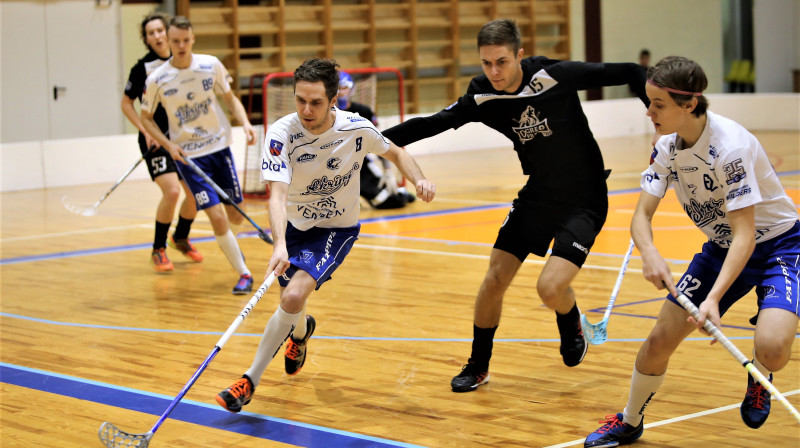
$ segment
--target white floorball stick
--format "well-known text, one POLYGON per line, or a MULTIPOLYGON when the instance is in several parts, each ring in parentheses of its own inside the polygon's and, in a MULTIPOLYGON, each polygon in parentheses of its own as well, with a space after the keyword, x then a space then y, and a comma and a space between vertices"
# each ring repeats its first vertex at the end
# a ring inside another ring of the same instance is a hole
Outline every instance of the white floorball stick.
MULTIPOLYGON (((755 380, 768 390, 770 394, 784 405, 800 424, 800 414, 777 389, 753 364, 713 323, 706 319, 703 328, 707 331, 731 353, 745 368, 755 380)), ((677 301, 697 320, 699 317, 699 309, 683 294, 679 294, 677 301)))

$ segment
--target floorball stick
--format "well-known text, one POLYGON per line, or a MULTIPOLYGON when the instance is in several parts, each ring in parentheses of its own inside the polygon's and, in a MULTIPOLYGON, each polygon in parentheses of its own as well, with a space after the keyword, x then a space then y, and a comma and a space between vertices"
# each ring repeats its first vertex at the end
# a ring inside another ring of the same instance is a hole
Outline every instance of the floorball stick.
POLYGON ((62 202, 65 207, 68 210, 74 213, 85 216, 93 216, 97 214, 97 209, 108 196, 133 172, 144 159, 144 155, 97 201, 93 203, 84 203, 75 201, 66 195, 62 197, 62 202))
MULTIPOLYGON (((800 414, 777 389, 752 363, 713 323, 706 319, 703 328, 708 332, 719 342, 741 363, 754 379, 760 383, 763 387, 769 391, 772 396, 779 401, 786 407, 796 420, 800 423, 800 414)), ((699 318, 699 309, 683 294, 679 294, 677 300, 697 321, 699 318)))
POLYGON ((629 262, 634 246, 634 242, 631 238, 627 252, 625 256, 608 304, 602 320, 595 324, 591 324, 588 320, 585 314, 581 314, 581 321, 583 332, 590 344, 597 345, 604 343, 607 339, 607 326, 610 316, 611 311, 613 307, 629 262))
POLYGON ((190 167, 212 187, 224 202, 231 205, 256 228, 261 239, 270 244, 274 244, 273 239, 251 218, 235 203, 233 201, 228 194, 223 191, 209 176, 188 157, 184 157, 186 164, 190 167))
POLYGON ((157 430, 193 385, 202 373, 249 314, 275 280, 275 275, 273 271, 265 280, 241 312, 218 341, 215 347, 175 398, 151 429, 146 433, 135 434, 120 430, 113 423, 104 422, 99 429, 98 433, 100 440, 106 447, 113 448, 127 447, 144 448, 148 447, 151 440, 157 430))

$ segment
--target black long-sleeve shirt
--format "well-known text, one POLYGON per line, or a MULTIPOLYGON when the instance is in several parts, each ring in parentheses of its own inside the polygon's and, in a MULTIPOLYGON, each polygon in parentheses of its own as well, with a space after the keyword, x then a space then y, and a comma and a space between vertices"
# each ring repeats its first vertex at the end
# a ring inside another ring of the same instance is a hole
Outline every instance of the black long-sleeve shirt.
POLYGON ((521 61, 523 82, 515 93, 495 91, 485 74, 473 78, 466 94, 449 107, 431 116, 414 118, 384 131, 383 135, 397 145, 402 146, 436 135, 450 128, 456 129, 470 122, 480 122, 501 133, 511 140, 521 162, 523 173, 530 176, 526 185, 519 193, 519 200, 553 204, 586 205, 607 194, 606 176, 602 155, 590 129, 577 92, 596 87, 628 84, 645 104, 650 105, 645 93, 645 78, 637 65, 632 63, 592 63, 554 60, 543 57, 529 57, 521 61))

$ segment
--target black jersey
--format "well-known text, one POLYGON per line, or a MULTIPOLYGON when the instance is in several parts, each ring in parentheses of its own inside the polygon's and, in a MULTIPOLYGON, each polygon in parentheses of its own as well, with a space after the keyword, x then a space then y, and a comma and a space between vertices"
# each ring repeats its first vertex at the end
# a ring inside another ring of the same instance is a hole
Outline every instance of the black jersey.
POLYGON ((371 108, 366 105, 359 103, 351 101, 349 107, 343 110, 351 112, 358 113, 362 117, 372 122, 377 127, 377 121, 374 113, 371 108))
POLYGON ((465 95, 449 107, 431 116, 414 118, 384 131, 383 135, 398 146, 403 146, 440 133, 451 128, 456 129, 469 122, 480 122, 499 132, 512 141, 522 166, 523 173, 530 176, 526 185, 518 194, 521 201, 583 205, 593 203, 601 195, 607 195, 606 176, 602 155, 588 125, 577 91, 604 86, 628 84, 645 104, 649 104, 645 92, 645 78, 635 63, 592 63, 554 60, 543 57, 529 57, 521 61, 523 81, 515 93, 495 91, 485 75, 474 76, 465 95))
MULTIPOLYGON (((124 94, 132 100, 137 99, 141 101, 147 76, 158 67, 169 59, 162 59, 158 54, 151 50, 132 67, 130 72, 128 81, 126 85, 124 94)), ((160 104, 153 115, 154 120, 164 134, 168 136, 169 127, 167 115, 165 110, 160 104)))

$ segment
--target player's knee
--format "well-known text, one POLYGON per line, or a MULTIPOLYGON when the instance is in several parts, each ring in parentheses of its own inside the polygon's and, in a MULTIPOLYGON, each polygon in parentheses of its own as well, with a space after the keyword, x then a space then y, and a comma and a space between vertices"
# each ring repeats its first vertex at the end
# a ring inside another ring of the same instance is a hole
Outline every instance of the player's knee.
POLYGON ((551 308, 556 308, 564 294, 565 288, 564 286, 550 281, 544 280, 540 277, 540 279, 537 283, 537 293, 539 294, 540 298, 545 305, 551 308))
POLYGON ((756 356, 759 362, 771 371, 778 371, 784 367, 789 361, 791 354, 791 339, 788 343, 778 338, 774 338, 764 337, 757 340, 755 344, 755 350, 756 356))
POLYGON ((281 298, 281 308, 288 313, 293 314, 300 312, 303 308, 306 298, 304 294, 297 290, 286 289, 283 294, 281 298))

